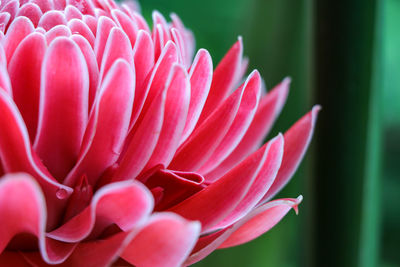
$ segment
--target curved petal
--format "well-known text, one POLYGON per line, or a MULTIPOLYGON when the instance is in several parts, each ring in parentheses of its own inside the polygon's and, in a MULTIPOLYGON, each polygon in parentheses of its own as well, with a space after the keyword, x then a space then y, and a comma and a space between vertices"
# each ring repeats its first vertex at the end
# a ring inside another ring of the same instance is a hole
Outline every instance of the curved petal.
POLYGON ((108 226, 115 224, 124 231, 130 231, 135 227, 142 224, 147 217, 151 212, 153 208, 153 198, 150 192, 140 183, 133 181, 124 181, 111 184, 103 187, 97 191, 92 200, 91 204, 80 213, 68 221, 60 227, 47 234, 47 237, 64 242, 78 242, 84 239, 90 234, 94 237, 99 234, 108 226))
POLYGON ((131 46, 132 48, 135 44, 136 40, 139 29, 135 21, 130 18, 130 17, 120 10, 116 9, 115 9, 111 11, 111 14, 115 21, 117 21, 119 25, 126 34, 130 40, 131 46))
POLYGON ((113 65, 104 80, 101 91, 98 96, 95 106, 91 114, 78 161, 74 168, 68 175, 63 184, 71 185, 75 185, 77 180, 83 175, 86 175, 91 185, 94 186, 102 173, 117 160, 122 148, 128 130, 134 96, 134 75, 133 71, 127 62, 119 58, 113 65))
POLYGON ((47 40, 47 44, 50 44, 55 38, 60 37, 62 36, 67 37, 71 36, 71 31, 68 26, 62 25, 58 25, 48 30, 45 35, 47 40))
POLYGON ((96 37, 94 47, 94 49, 99 67, 101 66, 102 61, 106 45, 110 32, 113 27, 116 27, 116 25, 110 18, 102 16, 98 20, 98 22, 97 31, 95 35, 96 37))
POLYGON ((43 28, 47 31, 54 27, 58 25, 67 25, 67 21, 64 15, 61 11, 53 10, 51 10, 47 12, 41 17, 39 21, 38 26, 43 28))
POLYGON ((69 5, 64 9, 64 13, 67 20, 69 21, 73 19, 82 20, 83 18, 83 16, 81 12, 75 7, 71 5, 69 5))
POLYGON ((52 177, 48 175, 46 170, 39 160, 36 159, 30 145, 28 133, 24 125, 22 118, 13 102, 7 94, 0 90, 0 121, 0 125, 7 125, 7 127, 2 127, 0 134, 0 155, 3 167, 6 172, 25 172, 30 174, 37 180, 45 194, 47 203, 47 208, 49 215, 47 222, 49 228, 53 227, 58 219, 61 209, 72 192, 71 188, 60 184, 52 177))
POLYGON ((246 133, 238 145, 228 157, 213 170, 205 175, 206 179, 209 181, 214 181, 222 176, 234 166, 240 162, 259 147, 260 147, 264 140, 273 123, 279 114, 285 101, 287 96, 290 79, 287 78, 261 99, 253 120, 246 133))
POLYGON ((0 180, 0 216, 2 219, 2 226, 0 230, 0 255, 10 240, 16 235, 20 233, 29 233, 34 235, 38 238, 41 255, 44 260, 48 263, 57 263, 62 262, 72 251, 75 245, 64 244, 45 239, 44 235, 46 224, 46 207, 45 200, 38 184, 27 174, 17 173, 19 174, 11 174, 7 175, 0 180))
POLYGON ((93 49, 95 41, 95 37, 88 26, 81 20, 77 19, 73 19, 68 22, 68 26, 74 34, 78 34, 83 37, 89 42, 92 49, 93 49))
POLYGON ((103 58, 101 63, 100 74, 100 82, 101 82, 111 67, 114 62, 118 59, 123 59, 134 69, 133 60, 133 55, 131 45, 129 39, 122 29, 114 27, 110 32, 104 51, 103 58))
POLYGON ((209 159, 199 170, 200 173, 206 173, 220 164, 235 148, 243 137, 251 123, 257 109, 261 91, 261 78, 258 71, 253 71, 249 76, 243 85, 244 89, 243 99, 242 100, 240 106, 232 124, 226 134, 209 159))
POLYGON ((274 181, 279 169, 281 165, 284 147, 284 141, 283 137, 280 133, 279 135, 270 141, 267 145, 268 154, 263 166, 257 176, 246 195, 229 215, 222 221, 215 226, 214 229, 221 229, 226 227, 232 224, 238 220, 243 217, 253 209, 265 194, 268 190, 274 181))
POLYGON ((239 204, 250 188, 265 162, 268 155, 269 147, 267 144, 261 148, 226 174, 226 175, 214 183, 170 209, 172 211, 179 214, 184 217, 191 220, 199 220, 202 225, 202 233, 206 232, 213 226, 218 223, 234 210, 235 207, 239 204))
POLYGON ((40 87, 41 67, 47 46, 45 38, 41 33, 32 33, 21 42, 15 52, 13 57, 9 63, 9 67, 8 69, 13 90, 13 98, 23 117, 29 132, 30 140, 34 140, 36 133, 39 109, 40 87), (31 52, 35 50, 35 54, 31 52))
POLYGON ((22 5, 18 11, 16 16, 19 17, 26 17, 30 19, 34 26, 35 27, 38 25, 39 21, 43 14, 39 6, 33 3, 27 3, 23 5, 22 5))
POLYGON ((223 103, 218 109, 214 111, 204 123, 194 131, 190 137, 181 145, 169 167, 171 169, 186 171, 197 171, 210 157, 222 140, 226 134, 233 122, 241 104, 246 87, 243 87, 236 91, 227 99, 223 103))
POLYGON ((191 67, 189 75, 190 79, 191 91, 190 102, 187 119, 180 143, 181 144, 186 140, 193 131, 197 123, 206 100, 210 89, 212 78, 213 69, 212 60, 210 55, 206 49, 200 49, 197 54, 191 67))
POLYGON ((123 259, 136 266, 147 267, 169 267, 180 266, 189 254, 196 242, 200 231, 200 224, 197 222, 190 222, 172 213, 159 213, 153 215, 145 226, 142 228, 125 249, 121 256, 123 259))
POLYGON ((269 202, 259 207, 237 222, 230 227, 206 236, 200 238, 191 255, 184 264, 191 265, 201 260, 218 248, 223 248, 242 244, 251 241, 269 230, 279 222, 287 213, 292 207, 297 212, 297 207, 303 198, 300 196, 296 199, 280 199, 269 202))
POLYGON ((201 124, 226 98, 231 91, 237 80, 237 77, 240 73, 242 56, 243 52, 243 46, 241 37, 239 37, 238 41, 233 45, 215 69, 209 94, 202 112, 199 120, 199 124, 201 124))
POLYGON ((266 200, 270 199, 285 186, 292 176, 298 167, 307 149, 312 137, 318 113, 321 107, 317 105, 313 107, 311 111, 304 116, 291 127, 284 135, 285 142, 285 146, 282 163, 280 169, 274 182, 271 187, 261 201, 261 202, 265 202, 266 200))
POLYGON ((74 165, 77 159, 87 122, 88 112, 88 88, 89 86, 87 65, 79 47, 70 39, 64 37, 60 37, 53 41, 46 52, 42 67, 41 88, 38 129, 36 139, 34 145, 35 150, 53 175, 60 180, 64 178, 74 165))
POLYGON ((5 35, 4 44, 4 49, 6 54, 7 62, 10 62, 10 60, 15 50, 24 38, 34 31, 34 27, 32 23, 28 18, 24 17, 18 17, 11 23, 5 35))
POLYGON ((168 85, 165 106, 163 124, 157 144, 150 159, 149 160, 145 169, 146 170, 160 164, 167 166, 171 161, 177 149, 186 120, 190 98, 190 86, 186 71, 181 65, 174 65, 172 69, 172 75, 171 80, 167 82, 168 85))

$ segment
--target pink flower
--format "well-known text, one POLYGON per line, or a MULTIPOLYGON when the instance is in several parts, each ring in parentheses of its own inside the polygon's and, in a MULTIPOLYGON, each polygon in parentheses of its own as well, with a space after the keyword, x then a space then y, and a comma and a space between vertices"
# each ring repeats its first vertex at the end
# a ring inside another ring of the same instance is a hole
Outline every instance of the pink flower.
POLYGON ((247 61, 242 58, 242 42, 240 37, 214 70, 208 50, 200 49, 192 60, 195 40, 176 15, 172 15, 172 22, 168 23, 160 13, 153 12, 154 27, 151 31, 143 17, 127 4, 118 5, 111 0, 5 0, 0 5, 0 185, 0 266, 16 266, 58 264, 65 266, 106 266, 117 260, 119 265, 152 266, 172 266, 189 265, 200 260, 216 249, 238 245, 253 239, 270 229, 292 208, 296 208, 302 198, 270 200, 288 181, 296 169, 310 141, 319 107, 315 107, 284 134, 280 134, 261 147, 262 142, 282 107, 288 94, 289 79, 284 80, 266 95, 262 91, 262 81, 258 72, 254 70, 235 91, 246 70, 247 61))

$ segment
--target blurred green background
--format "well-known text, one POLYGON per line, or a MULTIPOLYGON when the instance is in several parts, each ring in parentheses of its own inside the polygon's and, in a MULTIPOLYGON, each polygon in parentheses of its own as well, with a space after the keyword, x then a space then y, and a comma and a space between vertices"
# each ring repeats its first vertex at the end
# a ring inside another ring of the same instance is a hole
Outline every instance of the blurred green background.
POLYGON ((321 104, 323 108, 318 121, 314 139, 304 161, 288 186, 279 195, 293 198, 303 193, 304 198, 298 217, 292 212, 267 234, 247 244, 238 247, 217 251, 196 266, 400 266, 400 40, 400 0, 352 0, 348 1, 288 0, 208 0, 198 1, 176 0, 141 0, 142 13, 150 21, 152 10, 157 9, 166 16, 172 12, 177 13, 188 28, 194 32, 198 48, 206 48, 211 52, 215 66, 239 35, 243 36, 245 53, 250 59, 250 69, 258 68, 265 79, 268 90, 287 76, 292 76, 291 91, 285 107, 270 136, 287 129, 316 103, 321 104))

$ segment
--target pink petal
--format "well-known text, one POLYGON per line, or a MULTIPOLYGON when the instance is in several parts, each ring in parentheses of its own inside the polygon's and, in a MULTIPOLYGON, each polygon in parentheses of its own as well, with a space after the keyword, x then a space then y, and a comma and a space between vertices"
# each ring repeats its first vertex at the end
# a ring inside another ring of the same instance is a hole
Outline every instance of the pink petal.
POLYGON ((63 179, 73 166, 77 159, 87 121, 88 111, 88 88, 89 84, 87 67, 83 56, 79 47, 70 39, 63 37, 59 37, 51 43, 46 53, 42 67, 41 92, 41 96, 39 112, 38 130, 34 146, 35 150, 53 175, 59 179, 63 179))
POLYGON ((26 17, 30 19, 34 26, 35 28, 38 24, 40 19, 43 14, 39 6, 33 3, 26 3, 19 9, 16 16, 26 17))
POLYGON ((216 249, 239 245, 252 240, 252 239, 256 238, 269 230, 281 220, 292 207, 297 212, 297 207, 303 198, 300 196, 296 199, 281 199, 270 202, 263 205, 254 210, 245 217, 230 227, 206 236, 200 238, 195 248, 190 256, 185 263, 187 265, 193 264, 203 259, 216 249))
POLYGON ((88 110, 90 111, 91 109, 97 93, 99 80, 99 71, 95 55, 93 50, 89 42, 85 38, 80 35, 76 34, 74 34, 71 38, 80 48, 82 53, 84 57, 88 68, 89 78, 89 103, 88 110))
POLYGON ((11 96, 12 96, 12 90, 11 85, 10 78, 5 65, 0 65, 0 90, 4 90, 4 92, 5 92, 11 96))
POLYGON ((94 6, 91 0, 68 0, 65 2, 69 5, 75 6, 82 14, 89 15, 94 15, 94 6))
POLYGON ((11 17, 9 13, 5 12, 1 13, 0 14, 0 29, 2 38, 1 39, 2 45, 4 41, 4 32, 5 32, 11 17))
MULTIPOLYGON (((161 91, 165 88, 165 85, 169 76, 173 65, 178 62, 178 54, 176 46, 172 42, 168 42, 162 52, 156 64, 153 68, 152 72, 148 76, 142 87, 138 87, 137 94, 132 114, 131 123, 131 127, 133 127, 135 123, 138 125, 143 117, 143 114, 146 114, 147 111, 152 102, 159 93, 161 91)), ((140 53, 141 51, 136 52, 140 53)))
POLYGON ((81 21, 83 18, 83 16, 81 12, 75 7, 71 5, 69 5, 65 8, 64 12, 66 19, 69 21, 73 19, 76 19, 81 21))
POLYGON ((187 172, 181 172, 162 169, 157 171, 152 175, 144 181, 140 180, 153 192, 156 190, 161 190, 161 197, 158 202, 156 199, 156 205, 155 210, 165 210, 179 203, 194 194, 202 190, 205 186, 201 184, 204 182, 204 178, 200 175, 195 173, 187 172))
POLYGON ((241 89, 236 91, 227 99, 224 102, 218 109, 214 111, 206 121, 192 133, 190 137, 181 145, 169 167, 171 169, 186 171, 186 170, 197 171, 210 157, 222 140, 231 126, 238 111, 246 88, 242 87, 241 89))
POLYGON ((48 227, 51 228, 58 219, 61 208, 65 203, 72 190, 71 188, 59 184, 53 177, 49 176, 40 161, 36 159, 31 149, 28 133, 26 129, 21 116, 17 108, 8 95, 0 90, 0 115, 0 125, 8 125, 0 131, 0 156, 4 170, 7 172, 25 172, 30 174, 37 180, 45 194, 47 203, 47 209, 49 212, 49 217, 47 220, 48 227))
POLYGON ((206 173, 221 163, 235 148, 243 137, 251 123, 257 109, 261 91, 261 78, 258 71, 253 71, 244 84, 244 94, 239 109, 235 118, 226 135, 219 144, 210 158, 199 170, 200 173, 206 173))
POLYGON ((48 11, 53 9, 54 7, 53 1, 49 0, 31 0, 30 2, 35 4, 39 6, 43 14, 44 13, 48 11))
POLYGON ((127 62, 119 58, 113 65, 105 78, 100 92, 90 117, 88 125, 93 126, 87 128, 83 144, 78 162, 64 182, 64 184, 75 185, 77 180, 83 175, 87 176, 91 185, 94 186, 102 173, 117 160, 122 148, 128 130, 133 101, 134 95, 134 75, 133 71, 127 62))
POLYGON ((96 38, 94 46, 94 49, 99 67, 101 66, 102 61, 106 44, 111 30, 114 27, 116 27, 116 25, 110 18, 106 17, 103 16, 98 19, 98 23, 97 30, 96 35, 95 33, 96 38))
POLYGON ((140 124, 134 132, 132 132, 132 137, 126 141, 127 145, 125 151, 121 154, 119 166, 116 171, 112 180, 115 181, 129 179, 133 179, 142 171, 151 155, 158 141, 163 122, 165 105, 167 90, 164 89, 154 100, 151 105, 140 124))
POLYGON ((215 226, 213 229, 224 228, 239 220, 252 210, 265 194, 268 190, 274 181, 279 169, 281 165, 284 147, 284 141, 283 137, 280 133, 279 135, 270 141, 267 145, 268 154, 263 166, 257 176, 246 195, 229 215, 222 221, 215 226))
POLYGON ((145 170, 150 168, 158 164, 162 164, 166 167, 170 163, 177 149, 186 120, 190 98, 190 86, 186 71, 179 65, 174 65, 172 69, 172 75, 166 85, 167 87, 167 94, 165 104, 164 117, 161 132, 156 146, 151 157, 148 162, 145 170))
POLYGON ((24 17, 18 17, 11 23, 7 32, 5 36, 4 43, 4 49, 6 54, 7 60, 7 62, 10 62, 10 60, 16 49, 23 39, 28 35, 34 31, 34 27, 32 23, 28 18, 24 17))
POLYGON ((68 244, 64 245, 58 242, 54 243, 49 240, 45 240, 44 235, 46 224, 46 207, 45 200, 39 187, 29 175, 20 173, 21 174, 11 174, 6 176, 0 180, 0 216, 2 219, 2 226, 0 232, 0 255, 10 240, 16 235, 20 233, 29 233, 35 235, 39 241, 39 248, 42 256, 47 263, 58 263, 64 260, 72 251, 73 245, 68 244))
POLYGON ((218 65, 215 70, 213 76, 210 92, 207 99, 203 110, 198 123, 202 123, 225 99, 231 91, 235 83, 240 72, 243 49, 242 39, 240 38, 231 48, 218 65))
POLYGON ((54 27, 58 25, 67 25, 67 21, 64 15, 61 11, 52 10, 45 13, 44 14, 39 21, 38 26, 43 28, 47 31, 54 27))
POLYGON ((181 140, 181 144, 187 139, 192 132, 199 118, 204 105, 208 95, 210 89, 212 78, 213 66, 211 57, 207 50, 201 48, 198 52, 190 69, 189 78, 190 76, 191 91, 190 102, 187 119, 181 140))
POLYGON ((36 33, 32 33, 22 41, 16 50, 8 68, 13 90, 13 94, 14 100, 19 109, 28 129, 30 138, 33 141, 35 137, 36 133, 39 109, 40 87, 41 67, 44 55, 47 48, 46 40, 42 34, 36 33), (31 52, 35 50, 35 54, 31 52))
POLYGON ((234 166, 240 162, 259 147, 260 147, 263 142, 275 119, 278 115, 286 99, 290 80, 286 78, 282 83, 277 86, 270 92, 262 98, 260 102, 253 120, 246 133, 238 145, 228 157, 215 169, 205 175, 206 179, 210 181, 214 181, 222 176, 234 166))
POLYGON ((261 203, 271 198, 286 185, 296 170, 300 163, 304 155, 311 140, 320 106, 313 106, 313 109, 299 120, 284 134, 285 143, 285 147, 281 167, 274 182, 271 187, 261 201, 261 203))
POLYGON ((182 35, 182 36, 184 40, 184 44, 185 52, 183 57, 186 61, 184 66, 189 67, 191 63, 193 56, 195 48, 195 41, 193 35, 190 31, 186 29, 179 17, 174 13, 173 12, 170 16, 172 20, 172 27, 176 28, 182 35))
POLYGON ((268 231, 278 223, 286 214, 291 208, 295 209, 297 214, 297 207, 302 200, 302 196, 300 196, 296 199, 282 199, 269 202, 261 206, 254 210, 236 225, 234 225, 235 230, 223 244, 218 248, 225 248, 242 244, 250 241, 254 239, 268 231))
POLYGON ((76 34, 82 36, 89 42, 91 47, 94 48, 95 38, 94 34, 92 32, 88 26, 81 20, 77 19, 73 19, 68 22, 68 26, 74 34, 76 34))
POLYGON ((145 93, 145 89, 143 83, 146 77, 154 65, 154 46, 150 36, 146 31, 140 30, 137 35, 137 38, 133 48, 134 60, 136 75, 136 86, 138 95, 140 95, 139 99, 142 99, 142 102, 144 102, 145 93))
POLYGON ((172 211, 190 220, 199 220, 202 225, 202 232, 204 233, 231 213, 247 193, 261 169, 267 157, 269 146, 265 145, 230 171, 220 179, 203 190, 170 209, 172 211))
POLYGON ((119 28, 114 27, 110 32, 104 51, 103 59, 102 59, 100 71, 100 82, 104 78, 113 63, 118 59, 124 59, 132 68, 134 67, 133 62, 133 55, 131 45, 129 39, 125 33, 119 28))
POLYGON ((104 186, 96 192, 92 200, 91 204, 80 213, 55 230, 47 234, 47 237, 64 242, 78 242, 82 240, 92 233, 93 238, 102 233, 105 228, 113 224, 115 224, 124 231, 130 231, 134 227, 141 224, 149 215, 153 208, 153 200, 152 196, 145 186, 140 183, 133 181, 123 181, 104 186))
POLYGON ((134 19, 136 22, 140 30, 143 30, 149 33, 150 33, 150 30, 148 25, 145 19, 139 14, 135 11, 132 14, 134 19))
POLYGON ((67 26, 63 25, 58 25, 47 31, 45 35, 47 40, 47 44, 49 45, 55 38, 65 36, 63 37, 67 37, 71 36, 71 31, 67 26))
POLYGON ((1 12, 6 12, 10 14, 10 20, 13 20, 18 10, 19 6, 19 2, 16 0, 10 0, 12 1, 7 1, 5 6, 1 9, 1 12))
POLYGON ((135 44, 136 40, 139 29, 137 25, 134 20, 133 20, 127 15, 123 12, 117 9, 113 9, 111 13, 114 20, 118 22, 119 25, 128 37, 130 41, 132 48, 135 44))
POLYGON ((0 216, 2 219, 2 226, 0 229, 0 255, 5 248, 10 240, 17 234, 24 232, 38 236, 44 232, 46 221, 46 207, 45 200, 41 192, 40 187, 36 184, 32 178, 25 174, 12 174, 1 178, 0 183, 0 216))
POLYGON ((198 237, 200 230, 200 224, 196 222, 189 222, 178 216, 172 213, 160 213, 152 216, 146 226, 139 232, 125 249, 122 255, 123 259, 136 266, 147 267, 167 267, 180 266, 189 254, 193 247, 198 237))

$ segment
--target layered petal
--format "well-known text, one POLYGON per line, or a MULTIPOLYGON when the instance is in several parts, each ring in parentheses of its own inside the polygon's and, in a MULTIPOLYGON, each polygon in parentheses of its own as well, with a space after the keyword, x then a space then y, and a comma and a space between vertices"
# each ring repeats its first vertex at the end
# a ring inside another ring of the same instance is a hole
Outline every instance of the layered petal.
POLYGON ((180 266, 189 254, 196 242, 200 232, 200 224, 197 222, 190 222, 172 213, 159 213, 153 215, 146 225, 142 228, 125 249, 121 256, 124 259, 135 266, 152 267, 169 267, 180 266))
POLYGON ((317 105, 308 113, 297 122, 284 134, 285 142, 285 147, 281 167, 274 182, 271 187, 261 201, 262 202, 272 198, 277 192, 283 188, 290 179, 296 170, 300 163, 306 151, 311 140, 320 106, 317 105))
POLYGON ((60 180, 64 178, 74 165, 77 159, 88 118, 88 94, 89 86, 87 65, 79 47, 71 40, 64 37, 59 37, 51 43, 46 53, 42 67, 40 103, 38 128, 34 148, 52 174, 60 180))

